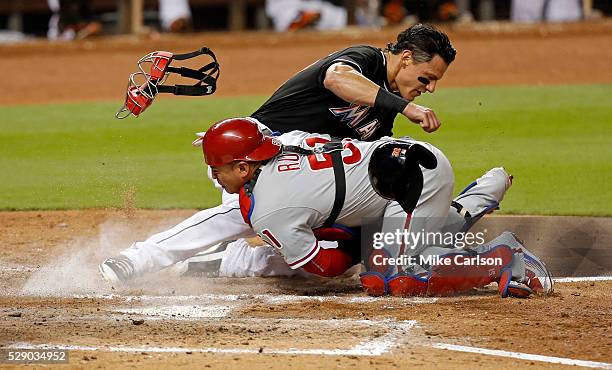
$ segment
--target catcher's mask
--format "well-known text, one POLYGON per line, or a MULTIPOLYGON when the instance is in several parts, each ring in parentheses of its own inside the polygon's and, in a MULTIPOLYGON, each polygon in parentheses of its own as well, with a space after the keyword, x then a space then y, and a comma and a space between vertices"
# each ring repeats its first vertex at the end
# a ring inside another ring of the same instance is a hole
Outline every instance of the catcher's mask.
POLYGON ((158 93, 171 93, 175 95, 199 96, 213 94, 216 89, 216 83, 219 76, 219 65, 215 55, 208 47, 204 47, 199 50, 183 54, 175 54, 164 51, 155 51, 146 55, 138 61, 139 72, 131 74, 129 78, 125 102, 115 116, 119 119, 126 118, 131 114, 137 117, 150 105, 158 93), (185 60, 205 54, 211 57, 213 61, 196 70, 185 67, 175 67, 169 66, 173 60, 185 60), (172 72, 198 81, 193 85, 161 85, 172 72))

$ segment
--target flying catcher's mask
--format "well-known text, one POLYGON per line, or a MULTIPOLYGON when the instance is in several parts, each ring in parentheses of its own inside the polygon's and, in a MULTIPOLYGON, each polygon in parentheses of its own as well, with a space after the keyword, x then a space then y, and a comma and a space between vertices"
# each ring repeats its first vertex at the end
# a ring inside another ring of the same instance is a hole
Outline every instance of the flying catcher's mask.
POLYGON ((216 83, 219 76, 219 65, 213 52, 208 47, 204 47, 199 50, 189 53, 179 54, 163 51, 156 51, 148 54, 138 61, 139 72, 131 74, 129 78, 125 103, 116 114, 116 118, 122 119, 127 117, 131 114, 137 117, 152 103, 158 93, 171 93, 175 95, 200 96, 213 94, 216 89, 216 83), (196 57, 202 55, 210 56, 213 61, 196 70, 185 67, 176 67, 170 66, 173 60, 184 60, 196 57), (183 77, 190 78, 198 81, 193 85, 162 85, 172 72, 183 77))

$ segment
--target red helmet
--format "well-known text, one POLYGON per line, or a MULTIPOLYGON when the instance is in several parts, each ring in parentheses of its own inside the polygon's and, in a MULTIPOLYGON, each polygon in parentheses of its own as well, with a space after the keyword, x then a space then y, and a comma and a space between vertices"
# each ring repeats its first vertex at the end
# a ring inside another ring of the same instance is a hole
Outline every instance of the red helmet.
POLYGON ((209 166, 219 166, 230 163, 237 160, 250 161, 261 161, 269 159, 278 154, 281 150, 282 146, 279 140, 270 136, 266 136, 260 131, 258 126, 254 121, 244 118, 231 118, 219 122, 213 125, 204 135, 201 139, 196 140, 195 145, 199 141, 201 141, 206 162, 209 166))

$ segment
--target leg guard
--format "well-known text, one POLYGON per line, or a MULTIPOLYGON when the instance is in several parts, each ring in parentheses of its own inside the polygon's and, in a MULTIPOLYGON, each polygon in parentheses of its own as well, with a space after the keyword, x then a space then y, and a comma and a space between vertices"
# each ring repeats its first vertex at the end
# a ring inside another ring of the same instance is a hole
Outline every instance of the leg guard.
POLYGON ((512 276, 512 267, 514 258, 512 249, 505 245, 499 245, 486 252, 477 254, 454 253, 445 255, 440 258, 441 263, 433 267, 427 278, 404 273, 397 274, 387 278, 379 272, 371 271, 360 274, 360 278, 363 289, 370 295, 377 296, 388 294, 396 296, 420 296, 424 295, 445 296, 467 292, 474 288, 482 287, 492 282, 498 282, 502 296, 507 296, 512 276), (495 263, 478 264, 478 263, 493 261, 495 263))
POLYGON ((500 245, 486 252, 477 254, 460 254, 458 253, 445 255, 440 258, 441 263, 433 267, 429 279, 428 294, 441 296, 452 295, 469 291, 474 288, 482 287, 492 282, 497 282, 504 276, 509 282, 508 274, 502 274, 506 271, 510 270, 513 262, 513 252, 510 247, 504 245, 500 245))
POLYGON ((366 293, 372 296, 380 296, 388 294, 395 296, 400 296, 404 297, 413 296, 423 296, 427 294, 428 280, 427 278, 403 273, 397 274, 387 278, 375 271, 368 272, 360 273, 360 278, 362 287, 366 293))
POLYGON ((428 278, 414 275, 404 274, 396 274, 388 279, 387 283, 389 295, 407 297, 412 296, 423 296, 427 294, 428 286, 428 278))

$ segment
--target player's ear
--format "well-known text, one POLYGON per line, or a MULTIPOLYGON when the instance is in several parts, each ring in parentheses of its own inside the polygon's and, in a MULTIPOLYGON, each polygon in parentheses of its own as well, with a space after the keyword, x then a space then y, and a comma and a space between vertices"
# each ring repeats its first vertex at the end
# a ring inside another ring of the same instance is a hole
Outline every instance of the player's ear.
POLYGON ((238 161, 233 165, 235 166, 234 168, 238 170, 241 174, 245 174, 249 172, 249 170, 250 166, 249 166, 248 162, 242 161, 238 161))
POLYGON ((401 53, 401 59, 402 67, 404 67, 404 68, 413 63, 412 56, 412 51, 410 50, 403 50, 401 53))
POLYGON ((240 161, 236 163, 236 168, 237 168, 240 175, 245 178, 249 177, 254 171, 255 164, 255 162, 240 161))

